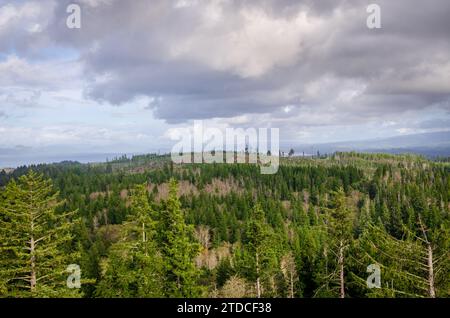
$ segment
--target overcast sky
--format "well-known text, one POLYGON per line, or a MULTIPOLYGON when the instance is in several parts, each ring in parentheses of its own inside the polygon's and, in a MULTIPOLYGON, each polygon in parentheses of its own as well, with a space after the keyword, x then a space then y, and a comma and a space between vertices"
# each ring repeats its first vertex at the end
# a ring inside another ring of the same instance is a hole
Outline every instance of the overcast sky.
POLYGON ((170 148, 175 143, 169 139, 177 129, 192 126, 192 120, 202 119, 212 127, 279 127, 282 141, 296 143, 313 143, 375 138, 450 129, 450 0, 350 0, 346 1, 330 0, 250 0, 153 0, 149 1, 95 0, 68 1, 64 0, 14 1, 0 0, 0 151, 46 147, 55 151, 145 152, 170 148), (69 29, 66 25, 67 5, 77 2, 81 8, 81 29, 69 29), (368 29, 366 6, 376 2, 381 8, 381 29, 368 29))

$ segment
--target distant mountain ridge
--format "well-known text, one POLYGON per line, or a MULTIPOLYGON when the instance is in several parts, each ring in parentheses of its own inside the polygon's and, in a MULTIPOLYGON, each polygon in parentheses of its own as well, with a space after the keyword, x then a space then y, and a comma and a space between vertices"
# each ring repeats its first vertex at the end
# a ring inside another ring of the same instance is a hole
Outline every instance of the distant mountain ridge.
POLYGON ((318 144, 307 144, 299 145, 294 148, 298 154, 303 152, 315 154, 318 151, 322 153, 329 153, 337 151, 350 151, 373 152, 402 153, 415 153, 427 156, 450 156, 450 131, 406 135, 379 139, 375 139, 356 141, 349 141, 318 144))
MULTIPOLYGON (((350 141, 316 144, 295 144, 287 143, 281 146, 282 150, 287 151, 292 147, 295 151, 295 155, 315 155, 318 151, 321 153, 332 153, 338 151, 381 152, 394 154, 405 153, 413 153, 423 155, 429 157, 435 157, 439 156, 446 157, 450 156, 450 131, 406 135, 380 139, 376 139, 357 141, 350 141)), ((23 147, 19 146, 14 148, 0 148, 0 169, 5 168, 12 168, 24 165, 43 163, 49 163, 65 161, 78 161, 83 163, 92 162, 104 162, 115 157, 120 157, 123 153, 133 154, 130 152, 84 152, 80 150, 67 150, 63 148, 58 151, 58 147, 51 147, 36 149, 29 147, 23 147)))

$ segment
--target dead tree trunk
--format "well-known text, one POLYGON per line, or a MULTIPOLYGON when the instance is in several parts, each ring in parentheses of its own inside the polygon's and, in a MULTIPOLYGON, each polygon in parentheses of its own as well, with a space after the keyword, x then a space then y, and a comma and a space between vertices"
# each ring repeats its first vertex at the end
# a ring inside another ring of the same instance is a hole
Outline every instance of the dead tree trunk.
POLYGON ((434 278, 433 256, 433 250, 431 244, 428 243, 428 279, 429 291, 429 295, 431 298, 435 298, 436 297, 435 293, 434 278))
POLYGON ((293 273, 291 270, 290 275, 290 298, 294 298, 294 280, 293 273))
POLYGON ((256 253, 256 273, 257 277, 256 281, 257 297, 258 298, 262 297, 261 296, 260 276, 259 263, 259 253, 256 253))
POLYGON ((433 250, 431 242, 428 240, 427 231, 427 230, 422 222, 420 215, 419 216, 419 221, 422 232, 427 248, 427 261, 428 277, 427 282, 428 280, 428 291, 429 297, 434 298, 437 296, 435 294, 434 277, 433 250))
POLYGON ((31 237, 30 242, 30 263, 31 267, 30 280, 30 290, 33 291, 35 290, 36 286, 37 279, 36 278, 36 273, 35 254, 35 242, 33 237, 31 237))
POLYGON ((145 243, 145 225, 146 224, 142 223, 142 242, 145 243))
POLYGON ((341 240, 339 247, 339 254, 338 258, 339 272, 340 292, 340 298, 345 298, 345 294, 344 275, 344 254, 343 252, 344 248, 343 243, 341 240))

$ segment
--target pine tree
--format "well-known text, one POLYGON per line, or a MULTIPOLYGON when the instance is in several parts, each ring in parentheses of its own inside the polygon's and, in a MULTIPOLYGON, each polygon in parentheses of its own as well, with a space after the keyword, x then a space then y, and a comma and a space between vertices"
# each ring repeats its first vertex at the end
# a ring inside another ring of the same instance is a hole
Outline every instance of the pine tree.
POLYGON ((41 175, 30 170, 28 174, 19 178, 18 182, 10 181, 4 192, 4 199, 0 211, 0 248, 1 252, 0 261, 0 277, 2 281, 1 287, 2 295, 22 297, 53 297, 74 296, 78 295, 78 290, 67 287, 66 281, 69 275, 65 269, 79 257, 71 233, 71 229, 74 223, 69 220, 75 212, 57 214, 54 210, 63 203, 57 199, 59 194, 53 190, 52 182, 41 175))
POLYGON ((347 207, 344 189, 340 188, 336 191, 332 192, 331 208, 328 209, 327 227, 330 240, 330 252, 326 254, 333 258, 333 260, 336 264, 336 268, 325 279, 328 281, 337 281, 339 289, 339 297, 344 299, 346 294, 345 289, 345 274, 346 252, 351 242, 352 236, 351 228, 352 226, 352 216, 351 212, 347 207))
POLYGON ((202 291, 197 284, 198 274, 198 270, 195 265, 194 259, 198 254, 200 250, 200 245, 194 238, 194 227, 186 224, 178 195, 178 185, 175 179, 170 179, 169 196, 165 208, 161 213, 159 228, 159 236, 162 255, 164 260, 165 278, 165 292, 167 297, 199 297, 202 291))
MULTIPOLYGON (((417 235, 405 229, 407 234, 402 239, 398 239, 391 235, 384 229, 374 225, 369 225, 359 240, 361 253, 359 259, 363 266, 373 263, 380 265, 382 278, 382 288, 368 290, 367 295, 371 297, 429 297, 434 298, 438 294, 443 297, 449 297, 448 271, 450 267, 449 256, 449 240, 448 229, 436 229, 433 233, 429 233, 419 218, 420 229, 417 235)), ((361 285, 366 285, 365 280, 355 277, 361 285)))
POLYGON ((269 225, 267 223, 264 212, 262 209, 260 204, 256 204, 250 214, 246 229, 244 240, 244 247, 249 256, 249 267, 252 278, 255 282, 257 298, 260 298, 262 294, 262 280, 268 277, 273 269, 276 268, 276 258, 274 248, 274 236, 269 225))
POLYGON ((108 257, 102 264, 103 270, 102 278, 96 291, 96 295, 102 297, 159 297, 163 296, 163 265, 161 256, 156 247, 154 239, 155 235, 155 222, 152 218, 154 212, 149 203, 147 195, 147 190, 145 185, 137 185, 133 190, 131 196, 131 209, 132 213, 124 225, 124 229, 121 241, 112 245, 109 250, 108 257))
POLYGON ((281 260, 280 264, 283 275, 287 283, 288 287, 288 297, 290 298, 294 298, 295 292, 295 285, 298 280, 298 276, 294 257, 292 251, 290 251, 290 252, 284 255, 281 260))

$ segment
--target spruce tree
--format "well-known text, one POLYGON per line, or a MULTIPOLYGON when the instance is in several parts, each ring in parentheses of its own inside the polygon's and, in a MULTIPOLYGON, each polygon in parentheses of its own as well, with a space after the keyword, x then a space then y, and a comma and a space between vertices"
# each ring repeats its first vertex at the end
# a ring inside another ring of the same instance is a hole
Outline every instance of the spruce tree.
MULTIPOLYGON (((433 298, 437 296, 449 297, 449 289, 448 272, 450 267, 449 254, 449 230, 443 227, 430 231, 422 223, 420 217, 418 223, 421 228, 417 234, 405 229, 406 234, 402 239, 398 239, 391 235, 383 228, 370 224, 359 240, 360 250, 359 260, 364 267, 370 264, 378 264, 381 269, 381 277, 382 285, 380 289, 375 288, 367 290, 367 296, 372 297, 429 297, 433 298)), ((357 282, 362 286, 366 285, 365 279, 355 277, 357 282)))
POLYGON ((198 276, 199 272, 195 265, 194 261, 200 250, 200 244, 194 239, 194 230, 193 226, 186 224, 184 215, 178 195, 178 185, 176 179, 170 179, 169 194, 165 207, 161 213, 160 218, 160 223, 158 227, 161 250, 164 262, 165 280, 165 294, 169 297, 197 297, 201 296, 201 289, 197 284, 198 276))
POLYGON ((328 287, 328 282, 336 283, 339 290, 338 294, 340 298, 345 298, 346 294, 346 290, 345 283, 346 279, 345 274, 346 254, 352 239, 352 216, 351 212, 347 206, 344 189, 340 188, 336 191, 332 191, 331 208, 326 209, 328 213, 327 222, 327 227, 329 239, 329 251, 325 254, 332 259, 330 263, 336 265, 330 274, 327 273, 327 277, 324 278, 328 287))
POLYGON ((280 264, 283 275, 286 281, 286 285, 288 286, 288 293, 287 293, 289 298, 294 298, 295 292, 295 285, 298 280, 298 275, 296 267, 295 259, 291 250, 290 252, 284 255, 281 260, 280 264))
POLYGON ((154 212, 150 205, 147 195, 147 190, 145 185, 137 185, 133 190, 131 196, 131 209, 132 213, 124 225, 121 241, 112 245, 109 250, 108 257, 102 264, 103 269, 102 278, 96 291, 96 295, 102 297, 159 297, 163 296, 163 265, 161 255, 156 249, 155 236, 155 222, 152 218, 154 212))
POLYGON ((244 248, 248 256, 248 262, 249 274, 251 278, 255 283, 256 291, 256 295, 259 299, 263 294, 262 283, 263 280, 268 278, 271 273, 277 266, 277 262, 274 248, 275 242, 274 235, 266 220, 264 211, 258 202, 251 211, 247 224, 244 239, 244 248))
POLYGON ((53 190, 52 182, 41 175, 30 170, 28 174, 21 177, 17 181, 11 180, 4 190, 2 204, 0 208, 0 255, 0 277, 2 281, 0 290, 3 296, 26 297, 52 297, 75 296, 79 294, 77 288, 69 288, 66 283, 69 275, 66 271, 68 266, 77 261, 78 256, 71 232, 72 225, 71 218, 75 212, 65 213, 56 213, 55 209, 63 203, 58 199, 59 194, 53 190))

